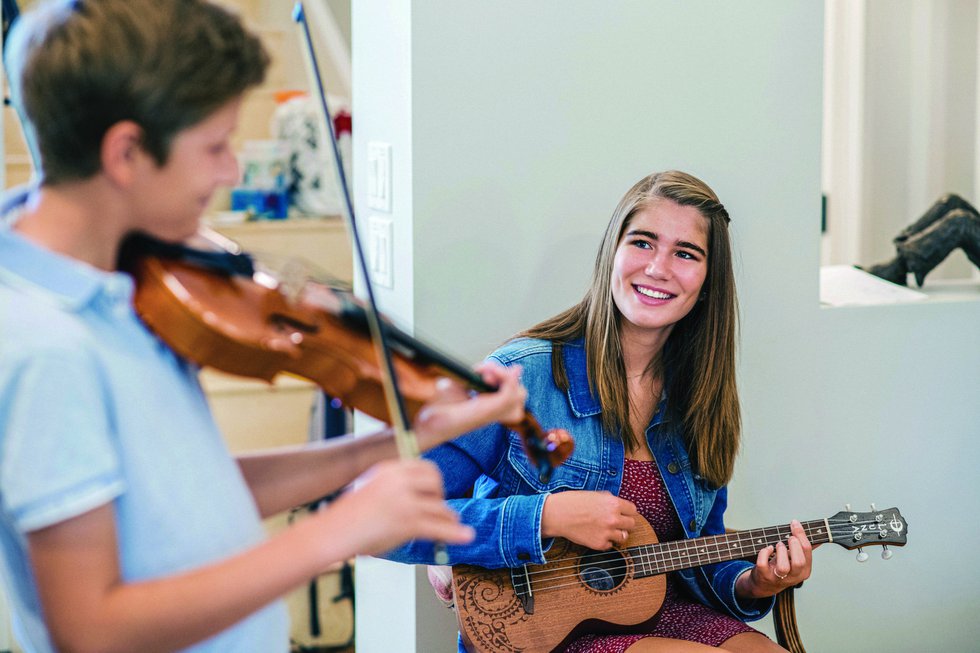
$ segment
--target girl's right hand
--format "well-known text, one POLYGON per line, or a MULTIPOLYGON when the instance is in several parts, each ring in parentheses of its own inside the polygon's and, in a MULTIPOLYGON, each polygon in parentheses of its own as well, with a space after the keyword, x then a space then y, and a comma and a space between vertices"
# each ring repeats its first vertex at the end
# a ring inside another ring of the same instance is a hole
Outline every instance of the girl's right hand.
POLYGON ((561 537, 586 547, 597 550, 607 550, 626 541, 629 531, 635 527, 637 510, 634 504, 605 491, 566 491, 548 495, 542 511, 541 530, 542 538, 561 537))

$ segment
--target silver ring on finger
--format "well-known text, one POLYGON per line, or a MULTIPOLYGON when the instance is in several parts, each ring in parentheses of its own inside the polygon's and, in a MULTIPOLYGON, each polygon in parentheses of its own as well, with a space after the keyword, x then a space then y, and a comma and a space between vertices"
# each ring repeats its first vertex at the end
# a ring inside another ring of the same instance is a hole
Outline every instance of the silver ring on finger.
POLYGON ((784 575, 780 575, 774 568, 773 572, 776 577, 780 580, 785 580, 783 579, 787 578, 788 574, 784 575))

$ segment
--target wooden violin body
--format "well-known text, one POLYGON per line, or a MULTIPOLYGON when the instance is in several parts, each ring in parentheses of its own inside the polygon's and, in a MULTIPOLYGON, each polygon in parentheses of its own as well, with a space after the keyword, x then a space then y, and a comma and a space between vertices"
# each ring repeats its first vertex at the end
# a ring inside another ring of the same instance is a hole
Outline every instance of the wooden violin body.
MULTIPOLYGON (((135 307, 142 320, 178 354, 203 367, 270 382, 282 372, 310 380, 345 405, 388 423, 393 423, 383 389, 383 370, 370 335, 362 305, 347 291, 305 278, 292 299, 273 276, 255 273, 249 256, 225 252, 214 254, 135 236, 125 243, 119 264, 136 278, 135 307), (210 256, 222 262, 209 267, 210 256)), ((435 397, 438 378, 451 377, 473 390, 483 392, 495 390, 467 367, 385 322, 393 363, 406 413, 413 420, 421 406, 435 397)), ((570 435, 560 428, 545 433, 532 415, 526 414, 520 423, 506 425, 523 436, 525 449, 544 479, 569 456, 574 446, 570 435)))
MULTIPOLYGON (((154 332, 167 335, 165 340, 175 352, 199 365, 212 367, 223 372, 272 382, 280 373, 291 374, 311 381, 333 397, 381 421, 392 422, 380 386, 381 374, 375 350, 367 332, 347 328, 336 314, 307 305, 291 305, 281 293, 242 277, 207 274, 192 264, 147 257, 140 262, 135 303, 139 315, 154 332), (286 338, 296 346, 298 354, 274 346, 276 337, 286 338)), ((395 365, 410 416, 414 416, 421 404, 435 393, 436 370, 409 363, 403 356, 395 354, 395 365)))

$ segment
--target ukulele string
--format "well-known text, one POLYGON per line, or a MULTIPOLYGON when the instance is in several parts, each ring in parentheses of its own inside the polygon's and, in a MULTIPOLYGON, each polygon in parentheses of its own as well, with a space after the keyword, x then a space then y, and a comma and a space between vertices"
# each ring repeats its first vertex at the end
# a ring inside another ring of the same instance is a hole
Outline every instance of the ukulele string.
MULTIPOLYGON (((626 549, 624 551, 635 551, 649 546, 652 550, 649 555, 662 555, 671 549, 689 553, 692 549, 707 546, 719 546, 721 542, 726 542, 734 540, 755 539, 756 533, 752 531, 745 531, 731 535, 722 535, 710 536, 693 540, 678 540, 667 542, 659 542, 655 544, 640 545, 626 549)), ((613 551, 594 551, 580 556, 571 556, 550 560, 549 564, 565 562, 576 562, 616 555, 613 551)), ((787 535, 789 534, 789 525, 781 527, 770 527, 769 531, 774 528, 785 530, 787 535)), ((765 533, 765 536, 780 535, 781 531, 777 529, 776 533, 765 533)), ((537 572, 531 571, 530 575, 541 573, 548 573, 552 570, 537 572)))
MULTIPOLYGON (((614 551, 595 552, 578 556, 570 556, 553 560, 548 564, 571 562, 570 566, 552 567, 536 571, 528 570, 529 583, 534 584, 530 577, 547 576, 533 587, 535 592, 550 591, 580 584, 580 575, 578 569, 582 564, 602 557, 607 560, 595 560, 599 562, 608 561, 615 563, 601 569, 611 575, 627 571, 631 567, 643 567, 655 562, 661 565, 666 563, 687 562, 705 555, 730 551, 730 547, 720 548, 723 542, 746 539, 751 540, 745 544, 754 544, 759 532, 745 531, 740 534, 731 535, 712 536, 713 542, 701 541, 701 546, 692 546, 688 545, 676 546, 676 542, 636 546, 621 550, 626 555, 619 555, 614 551), (654 549, 648 553, 638 551, 646 547, 654 549), (627 561, 635 558, 639 561, 631 564, 627 561)), ((880 521, 841 522, 836 525, 861 527, 881 523, 880 521)), ((776 535, 789 534, 788 526, 757 529, 767 531, 773 528, 777 529, 776 535)), ((804 528, 811 527, 811 531, 819 525, 823 525, 823 520, 805 523, 804 528)), ((666 573, 666 569, 662 571, 655 571, 653 575, 666 573)), ((696 540, 688 540, 689 544, 696 540)), ((702 566, 695 564, 690 567, 702 566)))
MULTIPOLYGON (((781 541, 782 530, 789 529, 788 525, 780 527, 771 527, 754 531, 743 531, 733 536, 729 535, 715 536, 698 540, 688 540, 637 546, 622 550, 628 555, 632 552, 637 552, 637 557, 651 561, 664 562, 675 562, 699 557, 712 553, 729 552, 731 547, 720 548, 722 544, 736 540, 740 541, 749 540, 746 544, 759 544, 755 541, 760 531, 777 530, 776 534, 781 541), (638 552, 646 547, 653 549, 649 552, 638 552)), ((528 576, 550 575, 556 572, 577 569, 583 561, 587 562, 599 558, 611 559, 616 558, 625 559, 612 551, 597 551, 579 556, 571 556, 550 561, 549 564, 568 562, 575 563, 570 566, 543 569, 539 571, 529 571, 528 576)), ((813 529, 818 525, 823 525, 823 520, 804 523, 804 530, 810 527, 810 538, 814 535, 813 529)), ((880 522, 841 522, 836 525, 864 526, 876 524, 880 522)), ((621 571, 630 565, 607 567, 613 571, 621 571)), ((557 579, 578 577, 576 572, 565 576, 554 576, 557 579)), ((773 535, 764 531, 763 536, 773 535)))
MULTIPOLYGON (((784 533, 788 537, 791 533, 789 525, 783 525, 761 529, 747 530, 729 534, 722 534, 695 539, 677 540, 633 547, 627 550, 634 550, 646 546, 655 548, 652 554, 656 555, 667 549, 683 549, 687 554, 693 549, 705 546, 718 546, 720 542, 739 541, 747 539, 755 540, 761 535, 764 541, 775 535, 780 535, 784 533)), ((592 553, 576 556, 552 559, 549 563, 572 562, 605 556, 614 555, 611 551, 593 551, 592 553)), ((808 539, 814 539, 814 535, 823 535, 818 531, 824 527, 824 520, 816 520, 802 524, 808 539)), ((841 522, 831 523, 839 526, 865 526, 881 523, 873 521, 841 522)), ((529 572, 532 574, 546 572, 529 572)))

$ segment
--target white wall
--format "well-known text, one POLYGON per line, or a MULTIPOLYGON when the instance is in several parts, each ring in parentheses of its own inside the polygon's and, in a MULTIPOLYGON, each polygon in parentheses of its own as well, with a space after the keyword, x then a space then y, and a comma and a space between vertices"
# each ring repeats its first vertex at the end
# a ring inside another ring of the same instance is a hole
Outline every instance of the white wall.
MULTIPOLYGON (((392 215, 383 215, 393 219, 395 281, 393 290, 376 288, 377 298, 392 317, 408 328, 412 325, 414 289, 411 271, 413 266, 412 235, 412 91, 411 48, 412 37, 410 4, 404 0, 373 0, 351 3, 352 49, 352 113, 355 117, 353 184, 355 189, 366 189, 366 154, 368 141, 384 141, 392 146, 392 167, 395 172, 392 191, 392 215)), ((356 600, 355 624, 357 649, 362 652, 423 651, 416 644, 418 614, 415 597, 419 589, 415 569, 378 559, 361 558, 355 566, 356 600)), ((369 216, 364 191, 356 194, 357 213, 362 233, 366 231, 369 216)), ((356 419, 355 429, 366 430, 363 419, 356 419)), ((355 278, 360 277, 355 263, 355 278)))
MULTIPOLYGON (((395 291, 380 294, 388 309, 423 336, 473 362, 515 331, 574 303, 583 293, 601 232, 619 196, 642 175, 671 166, 696 173, 714 187, 732 214, 743 319, 740 371, 747 440, 731 490, 730 524, 744 528, 831 515, 845 504, 899 506, 910 523, 910 544, 886 564, 876 557, 862 566, 838 546, 817 551, 814 576, 798 596, 804 641, 814 651, 886 650, 891 651, 970 650, 980 638, 980 623, 963 617, 980 611, 980 562, 957 549, 977 539, 975 471, 980 465, 980 406, 975 399, 980 382, 980 301, 850 309, 818 308, 822 27, 823 4, 806 0, 556 2, 452 0, 366 0, 353 4, 355 181, 363 189, 366 142, 391 141, 394 155, 395 291)), ((421 576, 372 561, 358 568, 358 652, 454 650, 446 619, 433 626, 421 576)), ((359 192, 360 218, 369 215, 359 192)))

